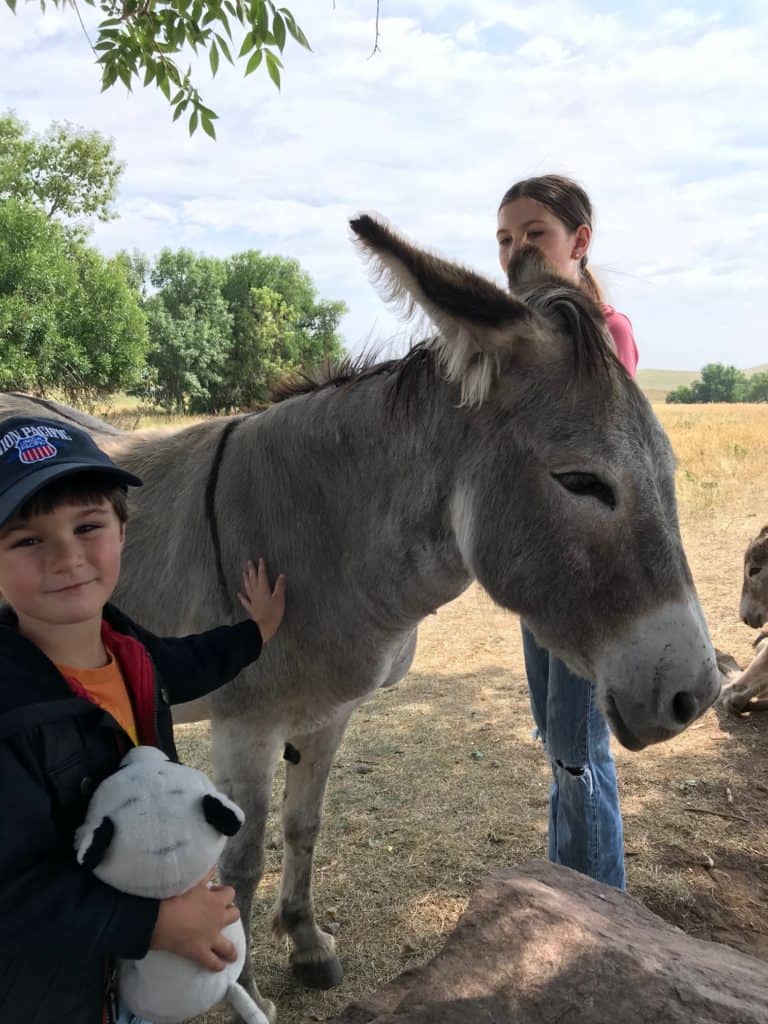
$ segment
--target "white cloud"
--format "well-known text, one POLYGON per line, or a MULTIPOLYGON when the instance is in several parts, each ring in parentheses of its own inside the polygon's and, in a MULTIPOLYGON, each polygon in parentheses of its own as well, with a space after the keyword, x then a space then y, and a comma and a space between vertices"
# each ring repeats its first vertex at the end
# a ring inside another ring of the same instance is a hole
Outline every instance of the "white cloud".
POLYGON ((517 56, 536 64, 561 64, 568 56, 568 52, 560 41, 550 36, 536 35, 517 49, 517 56))
POLYGON ((768 311, 756 298, 768 285, 768 227, 763 196, 768 172, 768 88, 763 70, 768 56, 768 13, 759 5, 742 8, 739 21, 699 5, 661 10, 656 2, 599 12, 586 0, 427 0, 416 7, 392 0, 382 7, 380 52, 369 59, 374 39, 374 0, 351 0, 343 6, 293 6, 313 45, 313 54, 289 46, 281 94, 259 72, 247 79, 226 64, 212 83, 203 64, 198 85, 219 115, 217 144, 200 134, 189 140, 183 124, 172 125, 165 100, 151 90, 99 92, 99 77, 73 13, 41 14, 23 5, 15 19, 0 3, 0 100, 40 130, 52 119, 68 119, 112 135, 126 167, 117 222, 98 226, 94 238, 106 250, 186 245, 219 255, 249 246, 296 257, 307 267, 324 295, 345 300, 351 309, 344 330, 353 348, 374 331, 387 336, 396 326, 370 286, 348 239, 347 218, 362 209, 380 211, 411 238, 498 278, 494 245, 495 209, 502 192, 517 178, 552 170, 573 175, 588 188, 598 212, 592 257, 615 303, 633 318, 645 366, 697 367, 709 359, 725 359, 745 366, 764 361, 768 311))

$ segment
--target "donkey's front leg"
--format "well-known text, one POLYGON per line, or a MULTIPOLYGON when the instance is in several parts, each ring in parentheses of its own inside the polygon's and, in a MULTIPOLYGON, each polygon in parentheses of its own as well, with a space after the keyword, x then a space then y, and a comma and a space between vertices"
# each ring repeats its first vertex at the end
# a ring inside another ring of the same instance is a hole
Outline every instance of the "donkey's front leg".
POLYGON ((761 635, 756 643, 758 653, 751 663, 740 675, 730 681, 730 685, 723 688, 721 699, 725 707, 737 713, 743 713, 747 711, 768 710, 768 643, 768 635, 761 635))
POLYGON ((296 977, 305 987, 325 989, 339 985, 343 978, 343 970, 336 955, 333 937, 318 928, 315 921, 312 893, 312 871, 314 851, 321 820, 322 806, 328 775, 333 758, 343 735, 352 710, 346 710, 325 729, 290 740, 298 761, 287 765, 283 807, 284 855, 281 888, 273 923, 277 935, 289 935, 294 947, 290 962, 296 977))
POLYGON ((212 723, 212 750, 217 785, 244 810, 245 821, 239 832, 228 840, 219 864, 222 883, 233 886, 245 933, 247 950, 244 966, 239 981, 272 1023, 277 1019, 274 1003, 261 996, 254 979, 250 947, 252 899, 263 872, 265 829, 275 769, 282 747, 279 739, 259 734, 258 725, 254 728, 245 718, 214 719, 212 723))

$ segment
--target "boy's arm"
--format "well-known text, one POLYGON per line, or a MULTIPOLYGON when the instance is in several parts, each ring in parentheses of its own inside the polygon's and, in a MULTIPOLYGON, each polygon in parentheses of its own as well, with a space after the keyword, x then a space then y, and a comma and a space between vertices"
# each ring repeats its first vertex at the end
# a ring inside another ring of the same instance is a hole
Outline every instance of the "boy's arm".
POLYGON ((25 952, 34 957, 60 961, 74 957, 83 958, 113 955, 134 958, 142 958, 149 948, 159 909, 159 901, 125 895, 101 883, 90 873, 78 866, 72 853, 62 848, 53 815, 50 796, 41 774, 27 768, 26 759, 18 756, 14 740, 0 741, 0 788, 3 794, 2 829, 3 840, 0 844, 0 949, 3 954, 25 952))
POLYGON ((181 703, 202 697, 226 683, 259 657, 264 643, 259 628, 252 620, 246 620, 233 626, 218 627, 203 633, 182 637, 158 638, 134 623, 137 637, 150 653, 167 688, 169 704, 181 703))
POLYGON ((284 615, 286 581, 283 575, 278 576, 274 588, 270 584, 265 562, 261 557, 256 564, 248 562, 242 578, 242 591, 237 596, 250 618, 234 626, 216 628, 201 634, 178 638, 158 638, 134 625, 138 638, 150 652, 167 686, 169 702, 173 704, 186 702, 206 695, 232 679, 259 656, 264 643, 269 641, 281 624, 284 615))

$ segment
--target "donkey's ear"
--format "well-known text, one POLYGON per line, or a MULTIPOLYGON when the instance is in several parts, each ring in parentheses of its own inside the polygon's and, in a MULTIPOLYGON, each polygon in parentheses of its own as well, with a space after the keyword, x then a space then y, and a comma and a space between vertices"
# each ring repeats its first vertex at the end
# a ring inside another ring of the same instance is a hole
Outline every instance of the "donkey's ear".
POLYGON ((203 813, 206 821, 222 835, 231 836, 238 832, 245 818, 243 811, 233 802, 222 794, 206 794, 202 799, 203 813))
POLYGON ((77 829, 75 839, 77 861, 88 870, 94 870, 102 860, 113 839, 115 830, 113 820, 108 816, 101 819, 100 823, 95 827, 84 825, 77 829))
POLYGON ((359 248, 372 267, 374 281, 380 285, 385 299, 401 306, 408 318, 419 308, 439 330, 440 336, 432 343, 448 379, 461 385, 462 404, 480 404, 487 396, 501 355, 514 352, 520 344, 539 340, 542 325, 537 316, 520 301, 476 273, 414 247, 380 220, 368 215, 362 215, 349 222, 359 248))

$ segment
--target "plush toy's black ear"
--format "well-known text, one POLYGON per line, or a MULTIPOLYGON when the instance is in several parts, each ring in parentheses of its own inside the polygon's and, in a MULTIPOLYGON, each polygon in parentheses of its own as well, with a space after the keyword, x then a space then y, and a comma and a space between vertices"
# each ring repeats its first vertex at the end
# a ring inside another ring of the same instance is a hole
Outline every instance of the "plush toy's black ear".
POLYGON ((231 836, 237 833, 241 826, 241 822, 235 813, 218 798, 210 794, 206 794, 202 800, 205 819, 211 826, 224 835, 231 836))
POLYGON ((102 860, 113 838, 115 830, 113 820, 109 817, 104 817, 93 833, 91 842, 82 857, 81 863, 87 870, 93 870, 102 860))

